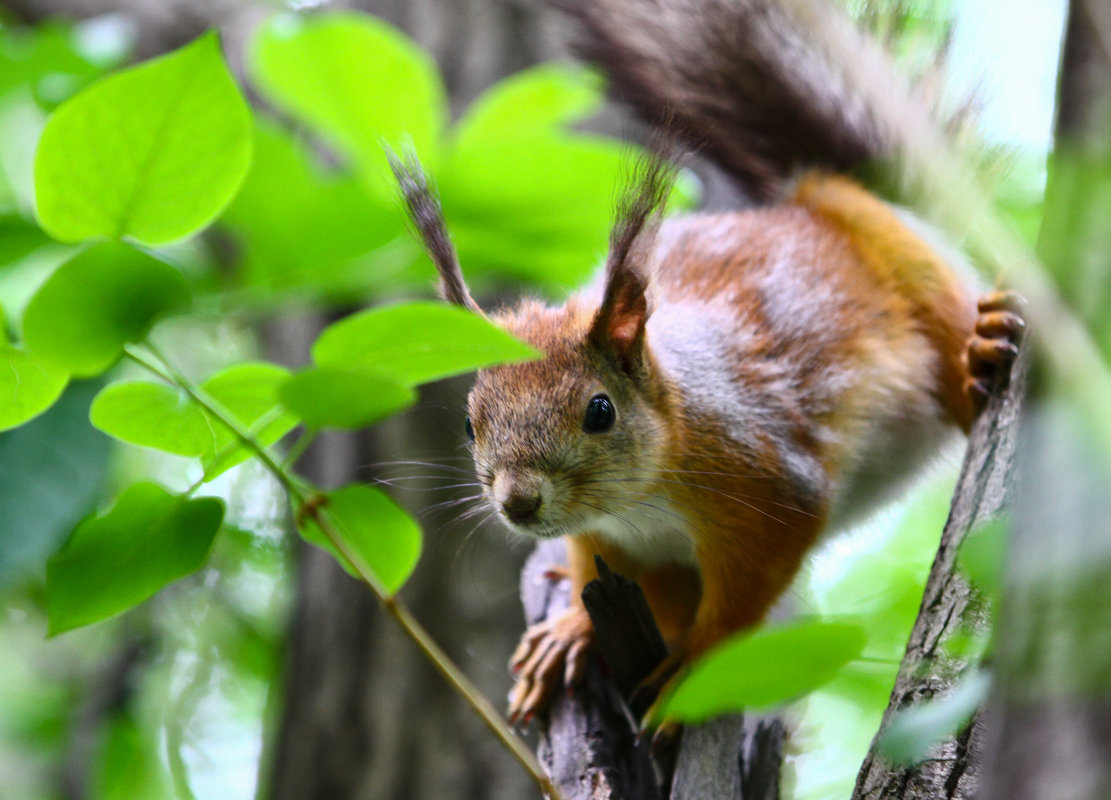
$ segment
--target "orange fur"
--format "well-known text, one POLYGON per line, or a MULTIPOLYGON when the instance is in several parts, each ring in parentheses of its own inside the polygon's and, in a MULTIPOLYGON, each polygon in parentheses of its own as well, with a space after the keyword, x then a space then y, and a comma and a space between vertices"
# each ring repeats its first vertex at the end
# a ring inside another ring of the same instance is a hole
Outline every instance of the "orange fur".
MULTIPOLYGON (((940 257, 886 205, 846 179, 812 175, 799 181, 793 200, 776 207, 667 220, 637 263, 612 267, 606 279, 643 287, 643 298, 623 296, 619 315, 602 301, 620 294, 596 285, 552 309, 530 300, 494 319, 547 354, 542 360, 481 371, 469 400, 478 470, 485 481, 507 471, 543 488, 537 521, 517 528, 538 536, 568 535, 573 597, 594 577, 593 552, 601 553, 615 570, 639 579, 681 662, 697 656, 731 633, 758 623, 790 583, 824 529, 878 503, 895 480, 927 455, 946 424, 968 428, 971 418, 961 357, 975 316, 971 296, 940 257), (597 394, 605 394, 617 409, 612 428, 598 434, 584 430, 584 410, 597 394), (631 281, 621 270, 638 270, 631 281)), ((577 601, 566 623, 534 647, 546 654, 517 689, 513 713, 533 711, 549 692, 553 653, 579 646, 584 613, 577 601)))

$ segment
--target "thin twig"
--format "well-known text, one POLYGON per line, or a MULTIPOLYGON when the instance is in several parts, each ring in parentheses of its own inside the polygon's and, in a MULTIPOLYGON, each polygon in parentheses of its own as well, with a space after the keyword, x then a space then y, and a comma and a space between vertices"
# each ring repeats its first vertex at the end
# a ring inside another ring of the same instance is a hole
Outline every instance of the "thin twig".
POLYGON ((459 669, 402 602, 388 591, 369 568, 336 531, 326 514, 322 495, 314 489, 304 490, 242 426, 217 402, 177 370, 166 357, 148 344, 149 356, 131 345, 124 347, 129 358, 165 380, 178 386, 198 405, 231 431, 263 464, 286 491, 294 505, 297 518, 312 520, 336 550, 353 565, 359 578, 375 595, 382 606, 439 672, 478 715, 551 800, 563 800, 563 795, 544 773, 534 755, 514 733, 507 723, 489 701, 459 669))

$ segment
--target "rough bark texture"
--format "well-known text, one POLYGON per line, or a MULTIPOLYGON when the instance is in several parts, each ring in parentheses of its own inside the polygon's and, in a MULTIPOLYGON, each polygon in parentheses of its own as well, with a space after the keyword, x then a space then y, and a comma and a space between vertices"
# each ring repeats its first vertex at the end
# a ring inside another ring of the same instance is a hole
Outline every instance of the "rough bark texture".
MULTIPOLYGON (((667 652, 638 586, 602 569, 602 581, 589 584, 583 596, 595 624, 600 660, 591 659, 583 684, 572 693, 556 696, 547 719, 538 720, 540 761, 569 800, 685 800, 778 800, 785 729, 777 719, 731 715, 682 731, 677 750, 652 753, 648 740, 637 743, 635 716, 623 699, 667 652)), ((561 612, 569 602, 567 581, 554 582, 543 574, 552 566, 566 562, 562 541, 539 544, 522 573, 521 593, 529 625, 561 612)))
POLYGON ((1012 502, 1020 414, 1030 359, 1029 348, 1024 348, 1005 393, 991 401, 974 426, 944 532, 927 582, 922 603, 880 729, 861 768, 853 796, 853 800, 927 800, 967 798, 975 797, 984 726, 978 714, 966 729, 936 746, 925 761, 910 767, 891 763, 879 754, 880 743, 896 712, 947 693, 956 679, 972 665, 947 653, 942 646, 953 633, 963 630, 983 630, 986 624, 982 603, 978 603, 965 579, 956 572, 956 558, 961 543, 972 528, 994 517, 1012 502))

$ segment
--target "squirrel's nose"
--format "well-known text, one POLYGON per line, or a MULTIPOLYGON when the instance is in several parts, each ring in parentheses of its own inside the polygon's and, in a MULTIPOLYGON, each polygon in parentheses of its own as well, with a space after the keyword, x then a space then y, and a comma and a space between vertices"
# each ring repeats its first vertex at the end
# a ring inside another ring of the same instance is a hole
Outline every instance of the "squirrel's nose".
POLYGON ((517 524, 523 524, 532 522, 536 520, 538 511, 542 501, 538 494, 523 492, 510 494, 501 504, 506 517, 511 521, 517 524))
POLYGON ((494 482, 494 496, 506 517, 515 524, 527 524, 537 521, 540 507, 542 503, 539 475, 535 481, 526 477, 506 475, 499 475, 494 482))

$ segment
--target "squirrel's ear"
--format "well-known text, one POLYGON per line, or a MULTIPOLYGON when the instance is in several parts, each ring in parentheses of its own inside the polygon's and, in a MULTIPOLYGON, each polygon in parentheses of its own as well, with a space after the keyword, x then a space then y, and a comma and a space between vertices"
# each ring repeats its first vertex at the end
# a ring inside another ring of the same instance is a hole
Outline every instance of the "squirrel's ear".
POLYGON ((618 360, 627 365, 633 365, 638 361, 648 315, 645 283, 643 277, 634 269, 623 269, 607 276, 604 298, 592 324, 589 336, 592 343, 604 352, 614 355, 618 360))
POLYGON ((439 293, 444 300, 482 315, 482 311, 470 294, 463 277, 458 257, 447 231, 440 204, 415 153, 407 150, 403 159, 387 147, 387 157, 401 190, 408 214, 416 229, 428 254, 439 272, 439 293))
POLYGON ((667 131, 657 131, 644 156, 635 162, 617 207, 616 220, 610 236, 610 249, 605 269, 605 282, 602 303, 592 325, 589 337, 596 346, 615 355, 628 365, 637 361, 642 344, 645 325, 649 315, 647 299, 647 273, 656 232, 674 179, 676 168, 670 157, 671 143, 667 131))

